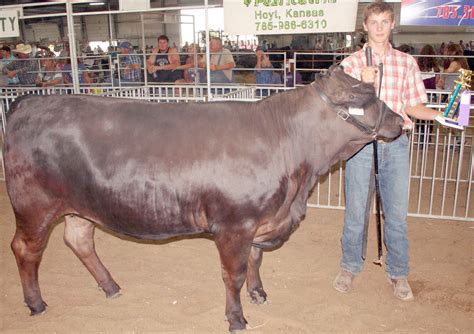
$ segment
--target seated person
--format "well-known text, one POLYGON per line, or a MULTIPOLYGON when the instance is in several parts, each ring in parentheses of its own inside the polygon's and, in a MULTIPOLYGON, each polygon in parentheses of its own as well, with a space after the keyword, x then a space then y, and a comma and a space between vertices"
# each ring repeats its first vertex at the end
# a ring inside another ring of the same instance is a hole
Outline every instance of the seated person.
POLYGON ((205 82, 205 75, 203 70, 199 70, 199 64, 203 62, 203 56, 199 54, 200 50, 198 44, 192 43, 187 47, 188 51, 188 55, 184 65, 180 65, 174 69, 177 70, 181 69, 184 70, 184 78, 178 80, 174 83, 181 84, 185 84, 197 82, 205 82))
MULTIPOLYGON (((63 80, 64 84, 68 84, 66 85, 72 84, 71 61, 67 52, 62 52, 60 57, 69 57, 67 58, 63 58, 65 59, 65 63, 63 66, 62 70, 63 80)), ((79 77, 79 84, 82 85, 92 84, 94 82, 93 81, 90 75, 87 71, 85 66, 79 58, 77 60, 78 73, 79 77)))
POLYGON ((0 50, 0 55, 2 56, 0 64, 0 78, 2 78, 3 82, 2 86, 11 85, 17 85, 19 82, 17 76, 10 78, 5 74, 1 73, 1 69, 6 65, 12 61, 16 59, 16 58, 12 53, 10 48, 6 45, 4 45, 0 50))
POLYGON ((17 56, 17 59, 10 62, 3 67, 2 73, 7 75, 10 79, 17 77, 19 85, 34 85, 36 81, 38 69, 39 68, 37 60, 30 58, 30 54, 32 53, 32 49, 31 45, 27 44, 18 44, 13 51, 17 56))
POLYGON ((267 54, 265 54, 261 48, 257 47, 256 51, 256 55, 257 61, 255 68, 256 68, 256 84, 259 85, 274 84, 273 75, 273 66, 267 54))
POLYGON ((56 65, 56 61, 51 57, 55 56, 51 53, 40 53, 42 54, 37 54, 37 58, 45 58, 41 62, 42 67, 40 72, 37 77, 36 81, 36 85, 40 87, 46 87, 55 86, 63 83, 63 77, 56 65))
POLYGON ((449 44, 444 52, 448 56, 456 56, 449 58, 449 66, 444 70, 443 74, 440 78, 437 83, 439 88, 452 91, 457 85, 456 81, 458 80, 459 74, 459 70, 464 69, 469 70, 469 66, 466 58, 463 57, 464 53, 463 50, 459 44, 449 44))
MULTIPOLYGON (((210 63, 211 83, 232 83, 233 81, 232 69, 236 66, 234 59, 230 51, 222 46, 222 39, 215 37, 213 37, 210 42, 210 50, 211 54, 210 63)), ((199 67, 206 68, 206 62, 202 62, 199 67)))
POLYGON ((120 44, 120 55, 118 55, 119 65, 120 80, 114 80, 114 85, 118 85, 119 83, 127 85, 134 84, 141 84, 141 61, 140 57, 136 54, 132 53, 133 49, 132 44, 126 41, 120 44))
POLYGON ((169 38, 165 35, 158 36, 158 47, 153 49, 151 54, 147 61, 147 71, 151 76, 149 81, 158 82, 174 82, 182 78, 182 71, 172 71, 181 65, 177 49, 169 46, 169 38))

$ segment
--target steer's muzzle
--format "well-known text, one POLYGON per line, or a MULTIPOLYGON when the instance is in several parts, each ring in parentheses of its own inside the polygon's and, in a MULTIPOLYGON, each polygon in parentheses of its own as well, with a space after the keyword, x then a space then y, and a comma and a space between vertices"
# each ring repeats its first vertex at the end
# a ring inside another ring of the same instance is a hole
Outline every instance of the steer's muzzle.
POLYGON ((404 123, 403 117, 391 110, 384 101, 379 101, 379 106, 381 113, 380 117, 382 117, 378 128, 376 139, 388 142, 392 141, 400 136, 402 132, 402 128, 404 123))

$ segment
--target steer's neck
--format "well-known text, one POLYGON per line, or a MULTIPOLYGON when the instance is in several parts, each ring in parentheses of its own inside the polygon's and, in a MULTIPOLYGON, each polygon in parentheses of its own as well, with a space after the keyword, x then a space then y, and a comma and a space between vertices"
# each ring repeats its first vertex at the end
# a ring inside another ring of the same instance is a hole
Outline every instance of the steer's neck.
POLYGON ((332 165, 343 159, 347 159, 360 149, 367 140, 361 140, 361 131, 351 124, 342 120, 337 115, 337 110, 327 104, 322 98, 314 86, 309 85, 289 92, 289 96, 282 96, 282 100, 277 102, 280 106, 285 106, 289 111, 285 113, 287 118, 286 122, 282 122, 286 127, 286 131, 291 138, 291 148, 288 154, 295 164, 308 163, 313 167, 313 171, 318 175, 326 173, 332 165))

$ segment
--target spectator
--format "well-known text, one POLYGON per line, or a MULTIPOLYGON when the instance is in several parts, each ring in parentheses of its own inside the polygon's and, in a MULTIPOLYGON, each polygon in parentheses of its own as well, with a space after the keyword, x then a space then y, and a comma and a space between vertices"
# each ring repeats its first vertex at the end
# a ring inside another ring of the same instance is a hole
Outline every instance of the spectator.
POLYGON ((186 41, 184 46, 182 48, 182 52, 186 52, 184 53, 190 52, 188 51, 189 47, 189 43, 186 41))
POLYGON ((296 83, 296 85, 302 84, 302 78, 301 74, 297 71, 295 71, 295 65, 294 60, 290 59, 287 59, 286 66, 285 65, 286 71, 286 76, 284 79, 286 88, 287 87, 294 87, 296 83))
MULTIPOLYGON (((443 74, 439 80, 439 87, 443 89, 449 90, 453 90, 456 84, 455 82, 458 78, 460 69, 469 69, 467 61, 465 57, 455 57, 449 58, 450 63, 448 68, 444 70, 443 74)), ((449 44, 446 49, 446 56, 463 56, 464 52, 459 44, 449 44)))
POLYGON ((182 71, 172 71, 176 68, 181 65, 178 52, 175 48, 169 47, 169 38, 165 35, 160 35, 157 40, 158 42, 158 47, 153 49, 151 55, 147 61, 147 71, 152 76, 150 80, 156 82, 174 82, 177 80, 182 78, 182 71))
POLYGON ((184 65, 181 65, 175 68, 175 70, 184 70, 184 78, 176 81, 175 83, 180 84, 192 83, 197 82, 205 82, 205 76, 204 71, 200 71, 198 67, 203 60, 203 55, 199 54, 200 50, 198 45, 194 43, 191 44, 186 46, 189 53, 187 57, 184 65))
MULTIPOLYGON (((232 70, 235 66, 235 62, 230 50, 223 48, 221 39, 217 37, 213 37, 210 42, 210 51, 211 55, 210 62, 211 83, 233 83, 233 77, 232 70)), ((206 67, 206 63, 202 63, 201 66, 206 67)))
POLYGON ((413 52, 412 47, 407 44, 403 44, 401 45, 397 48, 397 49, 402 52, 409 54, 412 54, 413 52))
MULTIPOLYGON (((12 61, 16 59, 16 57, 12 54, 11 49, 11 48, 5 45, 0 49, 0 53, 2 56, 1 66, 0 70, 6 65, 12 61)), ((8 85, 17 85, 19 82, 17 75, 12 78, 8 78, 10 77, 6 76, 7 80, 5 83, 8 85)))
MULTIPOLYGON (((59 56, 65 58, 65 63, 62 69, 63 80, 64 84, 72 84, 72 77, 71 70, 72 72, 71 61, 68 52, 64 51, 59 56)), ((85 66, 78 57, 77 62, 79 81, 80 85, 92 84, 93 80, 87 71, 85 66)))
POLYGON ((256 52, 256 56, 257 62, 255 67, 256 69, 256 84, 259 85, 273 84, 273 66, 269 58, 261 48, 257 46, 256 52))
POLYGON ((440 55, 444 55, 446 50, 446 43, 444 42, 442 42, 439 49, 439 53, 440 55))
POLYGON ((433 45, 427 44, 421 49, 420 54, 422 56, 417 59, 418 65, 422 74, 422 79, 426 89, 436 89, 439 79, 439 75, 435 74, 440 72, 440 68, 438 64, 437 58, 433 57, 436 55, 433 45))
MULTIPOLYGON (((141 59, 137 54, 133 54, 133 49, 132 44, 126 41, 121 43, 119 47, 121 55, 118 55, 119 65, 120 84, 131 85, 141 84, 141 59)), ((117 85, 119 84, 119 80, 114 80, 114 84, 117 85)))
POLYGON ((466 43, 466 47, 464 50, 464 54, 466 57, 468 65, 471 70, 474 70, 474 49, 469 45, 471 44, 466 43))
MULTIPOLYGON (((426 89, 437 89, 440 76, 439 77, 440 67, 437 58, 435 57, 436 53, 434 48, 431 44, 426 44, 420 51, 420 56, 417 60, 417 62, 421 72, 421 76, 424 85, 426 89)), ((419 120, 417 123, 419 138, 420 145, 423 147, 425 140, 429 142, 430 138, 429 134, 432 132, 432 126, 429 121, 419 120), (425 139, 425 133, 428 133, 428 137, 425 139)), ((437 96, 435 95, 428 94, 429 100, 437 96)))
POLYGON ((94 54, 89 44, 87 47, 83 50, 82 54, 83 60, 84 58, 84 63, 87 68, 92 68, 95 64, 95 59, 94 54))
POLYGON ((38 75, 36 81, 36 85, 40 87, 46 87, 55 86, 63 83, 63 77, 61 73, 57 67, 57 65, 52 53, 46 53, 42 52, 37 54, 36 58, 45 58, 41 61, 42 67, 41 71, 38 75))
POLYGON ((39 67, 38 62, 34 59, 30 59, 30 55, 32 51, 31 45, 27 44, 18 44, 13 52, 17 54, 18 59, 12 61, 6 65, 2 69, 3 73, 8 75, 9 78, 13 78, 17 76, 20 85, 35 85, 39 67))

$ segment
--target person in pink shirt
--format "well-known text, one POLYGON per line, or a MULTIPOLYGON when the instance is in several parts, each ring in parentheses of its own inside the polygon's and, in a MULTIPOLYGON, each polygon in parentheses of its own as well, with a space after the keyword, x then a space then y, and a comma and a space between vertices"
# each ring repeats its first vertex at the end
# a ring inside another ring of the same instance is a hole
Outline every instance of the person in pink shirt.
MULTIPOLYGON (((366 7, 364 14, 364 28, 368 34, 368 41, 363 48, 344 60, 342 64, 346 73, 364 82, 374 84, 376 91, 380 91, 380 98, 394 111, 404 118, 404 127, 407 131, 414 127, 410 117, 427 120, 432 120, 441 113, 426 107, 427 97, 421 74, 416 61, 412 56, 394 49, 388 40, 395 25, 393 7, 389 4, 378 0, 366 7), (372 49, 372 66, 368 66, 365 51, 368 46, 372 49), (383 65, 383 71, 380 70, 379 64, 383 65)), ((407 135, 403 134, 397 139, 389 143, 378 143, 378 158, 380 189, 384 218, 384 243, 387 249, 385 263, 389 282, 393 288, 394 295, 401 300, 410 300, 414 298, 408 281, 409 263, 407 228, 409 165, 409 143, 407 135)), ((364 263, 364 238, 366 226, 365 222, 369 212, 374 187, 373 174, 373 145, 370 143, 346 162, 345 179, 346 209, 342 238, 341 237, 342 249, 341 270, 332 284, 337 291, 345 293, 352 289, 353 279, 362 271, 364 263)))

